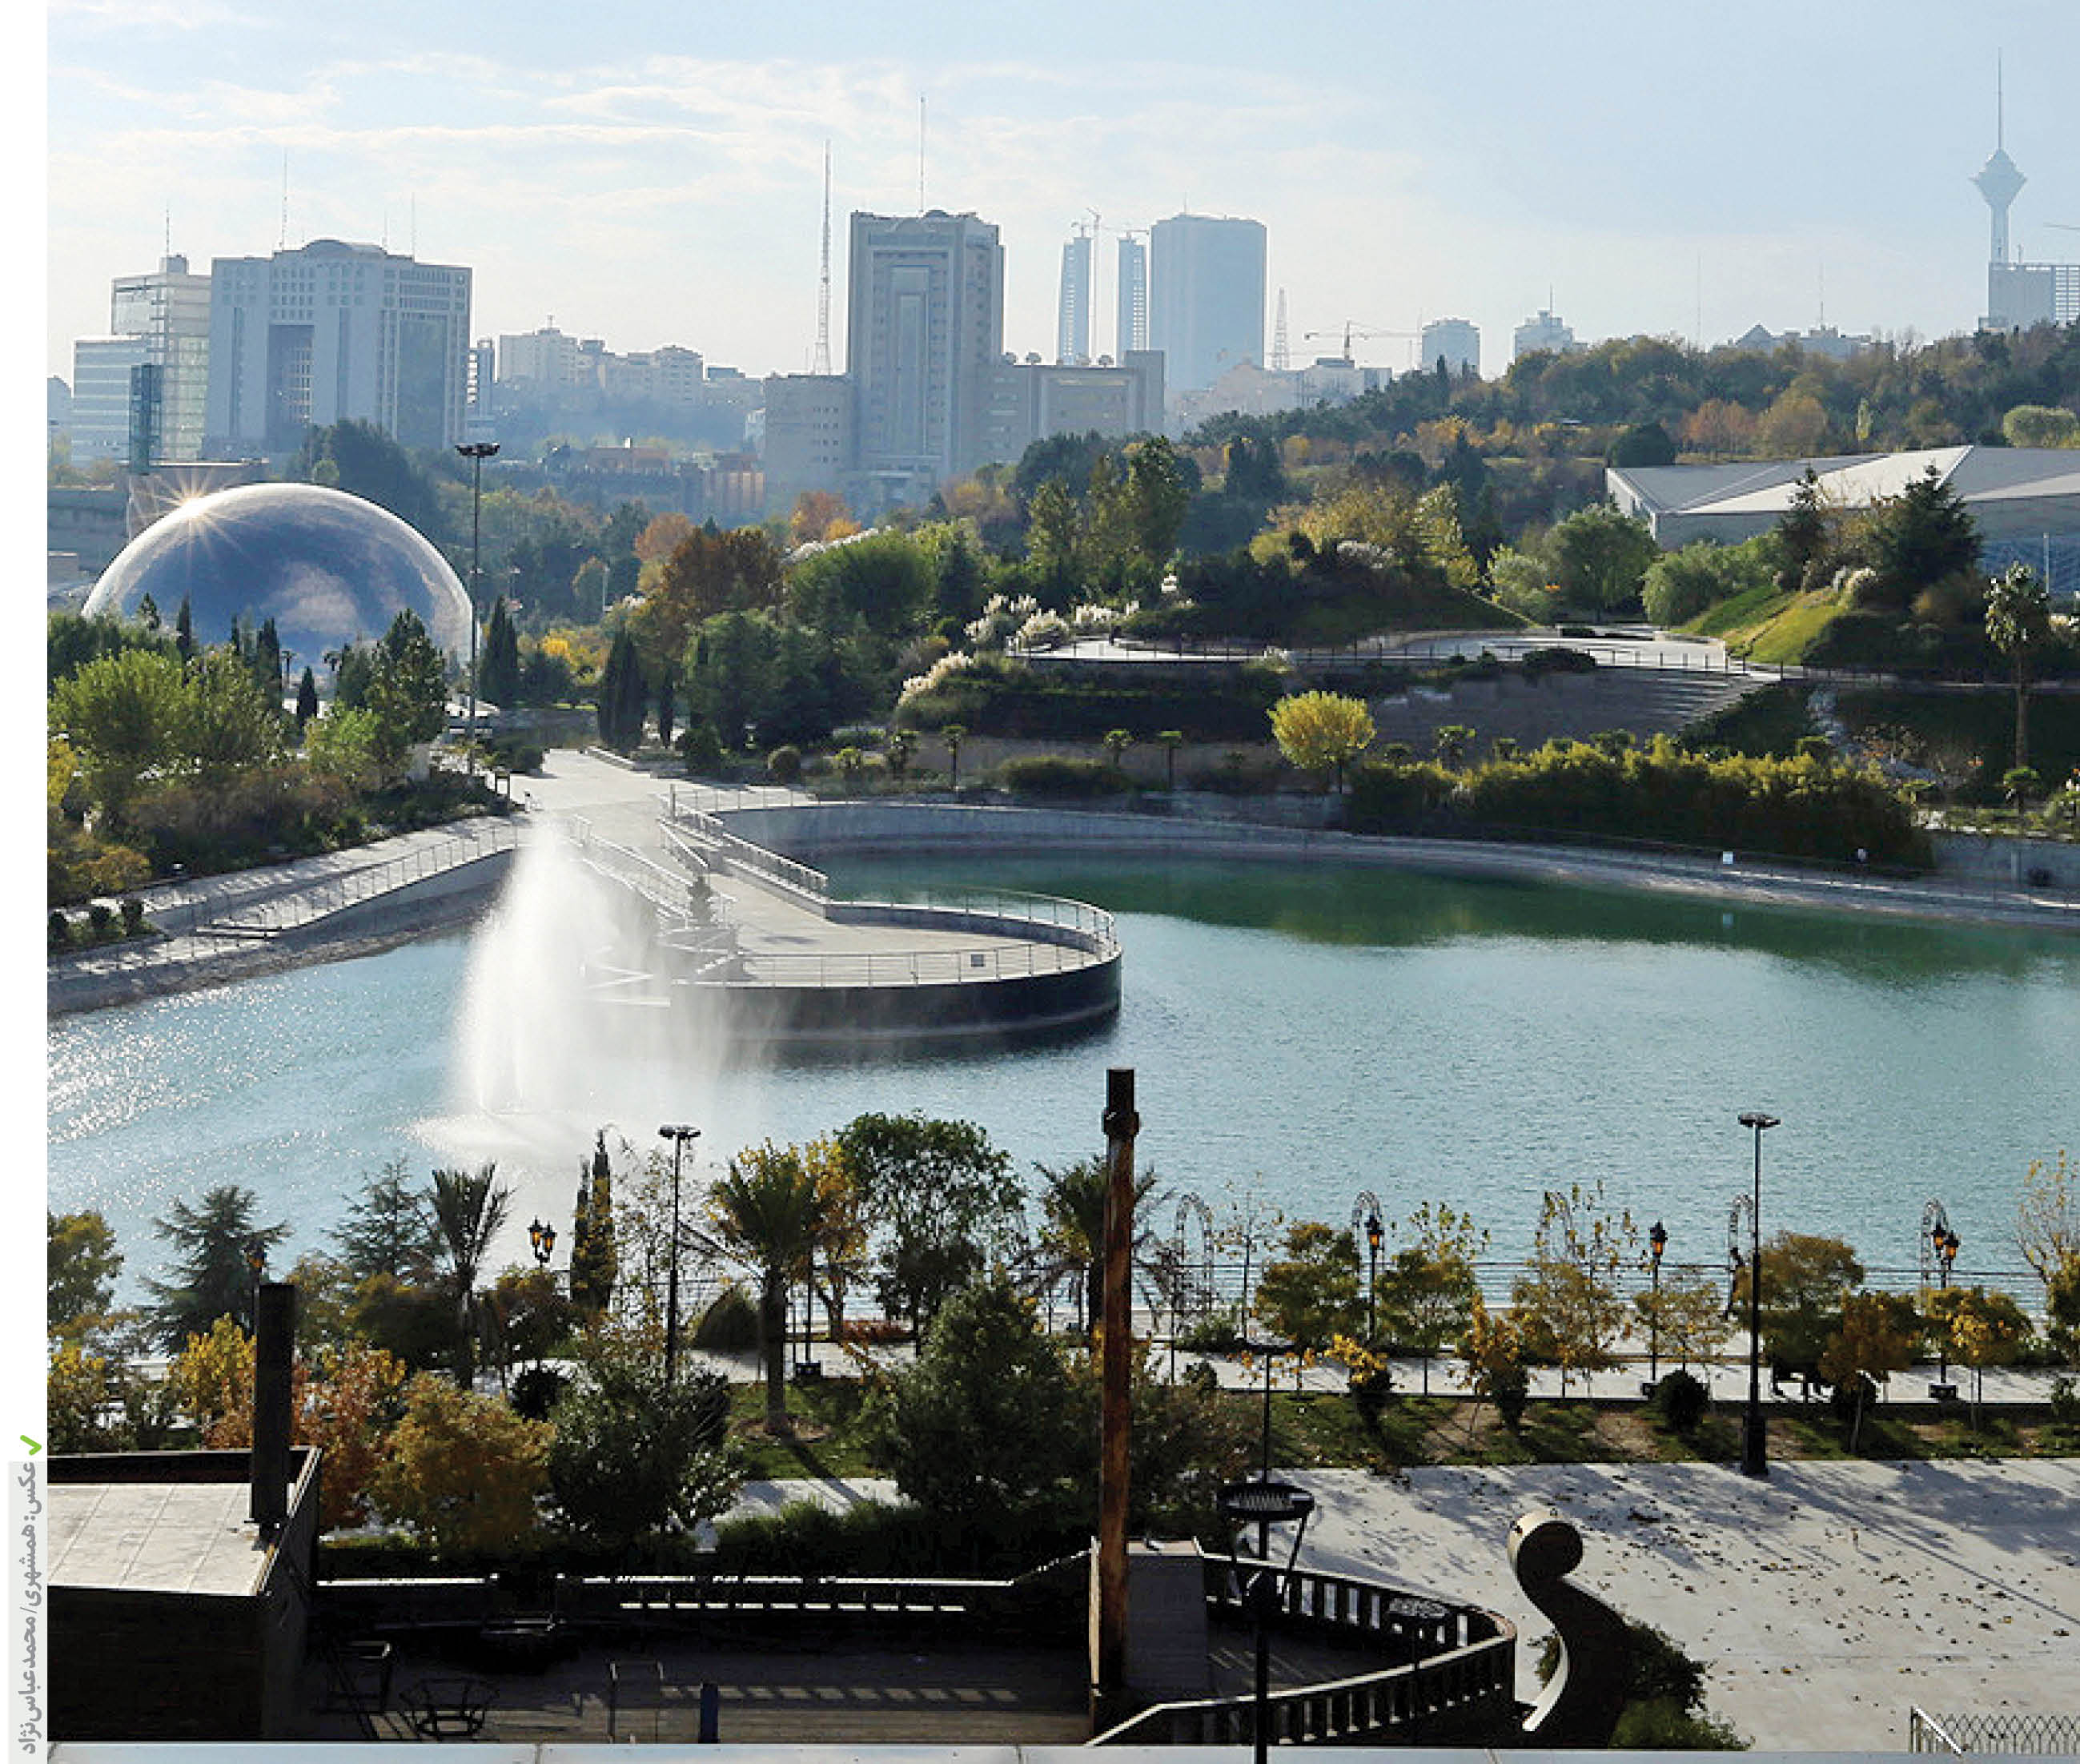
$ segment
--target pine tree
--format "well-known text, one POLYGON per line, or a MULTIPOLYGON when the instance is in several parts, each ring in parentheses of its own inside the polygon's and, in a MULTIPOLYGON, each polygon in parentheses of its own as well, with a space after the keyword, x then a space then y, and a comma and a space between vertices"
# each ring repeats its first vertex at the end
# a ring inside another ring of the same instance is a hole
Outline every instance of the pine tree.
POLYGON ((195 649, 191 606, 189 598, 184 596, 178 607, 175 626, 175 647, 183 663, 191 658, 195 649))

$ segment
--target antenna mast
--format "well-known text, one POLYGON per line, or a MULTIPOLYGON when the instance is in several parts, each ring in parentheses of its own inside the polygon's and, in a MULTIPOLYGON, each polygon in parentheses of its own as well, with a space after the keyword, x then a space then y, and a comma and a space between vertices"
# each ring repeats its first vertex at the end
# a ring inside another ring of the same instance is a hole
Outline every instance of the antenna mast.
POLYGON ((831 146, 827 138, 825 148, 820 267, 816 343, 811 372, 819 376, 828 376, 832 372, 829 343, 831 169, 831 146))
POLYGON ((926 95, 920 93, 918 157, 918 211, 920 216, 926 212, 925 158, 926 129, 926 95))
POLYGON ((289 189, 288 153, 284 148, 283 157, 281 215, 277 251, 286 251, 288 226, 289 189))
POLYGON ((1275 372, 1290 372, 1290 357, 1286 290, 1281 287, 1278 292, 1271 366, 1275 372))

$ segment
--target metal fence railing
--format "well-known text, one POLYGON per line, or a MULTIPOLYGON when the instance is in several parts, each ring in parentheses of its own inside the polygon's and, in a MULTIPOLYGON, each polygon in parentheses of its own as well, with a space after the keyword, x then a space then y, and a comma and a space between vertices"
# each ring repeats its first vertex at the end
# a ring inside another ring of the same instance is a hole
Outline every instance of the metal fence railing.
POLYGON ((1931 1714, 1915 1705, 1910 1709, 1909 1751, 1950 1755, 1985 1754, 2064 1756, 2080 1755, 2080 1714, 2056 1714, 2014 1712, 1931 1714))

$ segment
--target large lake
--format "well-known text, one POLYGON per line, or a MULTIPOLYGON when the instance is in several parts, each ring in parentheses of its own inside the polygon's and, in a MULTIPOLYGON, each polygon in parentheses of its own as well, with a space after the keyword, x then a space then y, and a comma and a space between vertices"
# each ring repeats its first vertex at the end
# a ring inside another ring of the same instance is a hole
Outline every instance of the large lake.
POLYGON ((572 1014, 542 976, 589 934, 582 914, 509 911, 472 933, 225 988, 54 1021, 48 1031, 50 1205, 101 1209, 116 1228, 132 1277, 158 1266, 151 1220, 215 1183, 248 1185, 301 1246, 318 1246, 363 1178, 400 1157, 421 1174, 437 1162, 494 1157, 516 1183, 515 1219, 568 1223, 579 1156, 608 1123, 647 1153, 660 1121, 696 1123, 708 1158, 763 1139, 803 1140, 870 1110, 959 1116, 981 1123, 1026 1172, 1098 1151, 1106 1067, 1137 1070, 1142 1166, 1222 1209, 1232 1193, 1254 1189, 1290 1215, 1345 1221, 1361 1188, 1397 1218, 1424 1199, 1447 1200, 1491 1229, 1499 1258, 1522 1253, 1545 1187, 1603 1180, 1610 1202, 1671 1232, 1671 1261, 1721 1262, 1730 1197, 1749 1182, 1752 1143, 1736 1115, 1760 1107, 1783 1119, 1764 1144, 1764 1225, 1845 1235, 1874 1266, 1912 1267, 1923 1203, 1940 1197, 1964 1242, 1957 1272, 2015 1267, 2014 1205, 2028 1162, 2080 1141, 2080 940, 1503 881, 1449 880, 1371 868, 984 859, 850 865, 833 879, 856 894, 953 880, 1073 896, 1116 912, 1126 951, 1123 1010, 1109 1027, 1046 1046, 979 1048, 875 1064, 748 1063, 672 1013, 631 1010, 608 1022, 572 1014))

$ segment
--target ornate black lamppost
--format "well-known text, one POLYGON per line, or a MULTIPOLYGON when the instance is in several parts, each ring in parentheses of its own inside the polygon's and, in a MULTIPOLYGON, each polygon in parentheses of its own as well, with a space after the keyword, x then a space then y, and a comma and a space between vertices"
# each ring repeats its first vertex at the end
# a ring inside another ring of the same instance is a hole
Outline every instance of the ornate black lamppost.
POLYGON ((530 1221, 528 1229, 530 1247, 538 1266, 545 1269, 548 1266, 556 1237, 554 1228, 537 1218, 530 1221))
MULTIPOLYGON (((1222 1487, 1218 1500, 1222 1515, 1231 1527, 1256 1527, 1256 1566, 1243 1578, 1243 1601, 1254 1619, 1256 1647, 1253 1734, 1255 1764, 1266 1764, 1270 1736, 1269 1622, 1281 1603, 1280 1581, 1291 1577, 1315 1502, 1310 1493, 1290 1483, 1270 1478, 1265 1476, 1222 1487), (1294 1524, 1291 1549, 1282 1569, 1272 1564, 1268 1544, 1272 1526, 1294 1524)), ((1239 1543, 1234 1553, 1241 1556, 1239 1543)))
POLYGON ((660 1136, 673 1142, 672 1214, 669 1241, 665 1374, 668 1388, 675 1382, 679 1287, 681 1168, 682 1153, 687 1143, 699 1136, 700 1129, 687 1125, 667 1124, 659 1128, 660 1136))
MULTIPOLYGON (((1923 1209, 1921 1255, 1921 1279, 1924 1289, 1929 1283, 1931 1271, 1938 1277, 1939 1290, 1947 1290, 1961 1240, 1950 1225, 1942 1202, 1931 1199, 1923 1209)), ((1948 1379, 1947 1359, 1949 1333, 1946 1317, 1938 1331, 1939 1380, 1930 1387, 1930 1397, 1939 1401, 1955 1401, 1957 1388, 1948 1379)))
POLYGON ((1738 1115, 1739 1124, 1752 1131, 1754 1137, 1754 1175, 1751 1216, 1753 1231, 1748 1270, 1750 1292, 1751 1359, 1748 1398, 1743 1429, 1742 1472, 1754 1478, 1768 1476, 1766 1426, 1760 1399, 1759 1350, 1760 1290, 1763 1270, 1760 1250, 1759 1216, 1762 1135, 1780 1124, 1779 1119, 1761 1111, 1748 1111, 1738 1115))
POLYGON ((497 454, 501 448, 497 442, 480 441, 456 444, 456 452, 472 462, 472 538, 470 586, 470 649, 468 688, 468 768, 473 776, 476 726, 476 683, 478 655, 478 600, 480 583, 481 472, 484 460, 497 454))
POLYGON ((1650 1228, 1648 1237, 1652 1294, 1651 1307, 1650 1310, 1650 1376, 1642 1389, 1642 1395, 1651 1397, 1658 1384, 1659 1285, 1663 1256, 1669 1238, 1663 1223, 1657 1220, 1650 1228))

